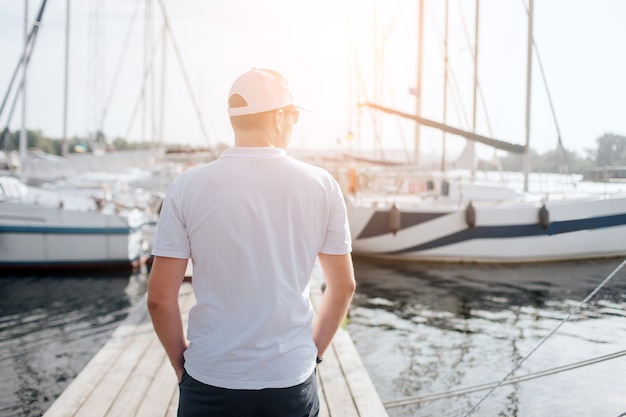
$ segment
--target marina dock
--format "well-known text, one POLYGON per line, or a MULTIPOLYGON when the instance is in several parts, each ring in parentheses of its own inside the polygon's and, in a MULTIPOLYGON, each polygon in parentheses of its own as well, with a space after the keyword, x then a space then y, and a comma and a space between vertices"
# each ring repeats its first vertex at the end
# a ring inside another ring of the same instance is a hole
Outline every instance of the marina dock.
MULTIPOLYGON (((178 401, 178 388, 175 376, 168 359, 153 329, 144 296, 142 300, 135 305, 104 347, 100 350, 45 413, 43 417, 156 417, 176 417, 178 401)), ((388 415, 378 394, 375 389, 352 341, 346 330, 340 329, 326 353, 323 364, 318 367, 318 385, 320 401, 320 417, 384 417, 388 415)), ((183 319, 186 325, 189 310, 195 301, 191 285, 185 282, 181 287, 179 297, 183 319)), ((311 299, 314 309, 318 307, 321 296, 322 272, 317 265, 313 272, 311 290, 311 299)))

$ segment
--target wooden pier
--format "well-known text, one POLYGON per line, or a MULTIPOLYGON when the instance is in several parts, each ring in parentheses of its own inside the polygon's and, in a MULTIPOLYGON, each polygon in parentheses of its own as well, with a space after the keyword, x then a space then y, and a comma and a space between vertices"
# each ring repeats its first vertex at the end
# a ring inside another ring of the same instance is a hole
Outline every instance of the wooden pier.
MULTIPOLYGON (((116 330, 109 341, 94 357, 46 412, 43 417, 175 417, 178 403, 178 388, 176 378, 168 359, 153 329, 144 298, 130 310, 128 316, 116 330)), ((340 329, 326 353, 323 364, 318 368, 318 382, 320 402, 320 417, 384 417, 388 415, 379 396, 376 391, 349 335, 345 330, 340 329)), ((179 298, 185 326, 189 310, 195 301, 191 285, 186 283, 181 286, 179 298)), ((311 300, 313 305, 317 309, 321 295, 322 272, 317 265, 312 276, 311 300)))

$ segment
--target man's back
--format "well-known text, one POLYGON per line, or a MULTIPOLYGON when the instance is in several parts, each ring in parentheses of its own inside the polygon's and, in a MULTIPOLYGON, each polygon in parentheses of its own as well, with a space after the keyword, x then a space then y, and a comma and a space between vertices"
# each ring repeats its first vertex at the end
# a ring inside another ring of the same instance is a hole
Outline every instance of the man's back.
POLYGON ((354 272, 350 255, 351 242, 345 205, 338 184, 327 172, 287 157, 285 151, 289 144, 302 107, 296 104, 286 79, 274 70, 253 68, 237 78, 231 87, 228 98, 228 112, 234 135, 235 147, 224 152, 218 160, 184 174, 171 184, 162 209, 153 250, 154 259, 148 287, 148 306, 155 329, 180 383, 178 417, 226 416, 255 417, 315 417, 320 412, 314 367, 322 362, 324 354, 347 312, 355 289, 354 272), (189 257, 194 263, 193 285, 198 305, 191 309, 187 337, 184 333, 178 301, 178 294, 189 257), (317 255, 327 285, 314 320, 308 297, 310 274, 317 255))
MULTIPOLYGON (((176 236, 176 227, 166 233, 179 242, 188 238, 194 266, 193 284, 198 304, 191 312, 189 330, 190 345, 185 355, 187 369, 191 376, 207 384, 231 388, 247 389, 295 385, 306 379, 313 370, 308 360, 317 354, 312 339, 311 321, 313 313, 308 301, 310 273, 318 253, 341 254, 350 249, 346 237, 343 200, 337 184, 327 172, 287 157, 284 150, 273 148, 232 148, 225 151, 217 161, 194 169, 181 177, 172 186, 171 207, 167 207, 184 226, 187 236, 176 236)), ((185 256, 177 251, 168 256, 185 256)), ((169 228, 168 224, 160 224, 159 228, 169 228)))

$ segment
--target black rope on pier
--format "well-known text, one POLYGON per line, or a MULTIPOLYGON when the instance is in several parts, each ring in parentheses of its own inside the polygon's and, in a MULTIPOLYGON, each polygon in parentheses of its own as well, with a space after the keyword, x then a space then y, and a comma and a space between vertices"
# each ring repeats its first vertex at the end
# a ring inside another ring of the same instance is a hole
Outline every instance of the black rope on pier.
POLYGON ((610 274, 582 301, 557 325, 554 330, 553 330, 528 353, 524 358, 520 360, 514 368, 501 379, 499 383, 492 387, 489 392, 474 405, 468 412, 463 415, 463 417, 467 417, 477 409, 483 401, 487 398, 513 374, 520 366, 552 336, 559 330, 562 325, 568 321, 583 305, 587 303, 626 265, 626 259, 610 274))

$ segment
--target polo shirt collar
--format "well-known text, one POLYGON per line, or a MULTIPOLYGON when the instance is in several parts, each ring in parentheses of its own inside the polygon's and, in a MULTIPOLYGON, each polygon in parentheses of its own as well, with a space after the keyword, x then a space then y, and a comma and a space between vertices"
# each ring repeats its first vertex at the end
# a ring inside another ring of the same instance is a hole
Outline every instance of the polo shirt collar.
POLYGON ((285 157, 286 153, 285 149, 272 147, 232 147, 225 150, 221 153, 219 158, 234 157, 240 157, 247 158, 245 157, 256 158, 266 158, 285 157))

